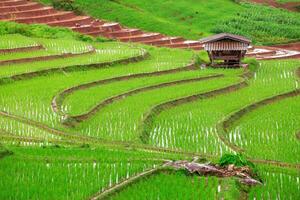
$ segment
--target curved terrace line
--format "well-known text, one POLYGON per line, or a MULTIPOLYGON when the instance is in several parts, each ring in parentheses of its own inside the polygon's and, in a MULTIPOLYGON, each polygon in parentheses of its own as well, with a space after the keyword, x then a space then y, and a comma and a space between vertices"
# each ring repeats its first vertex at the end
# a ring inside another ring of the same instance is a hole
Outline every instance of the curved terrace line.
POLYGON ((228 147, 235 151, 241 152, 245 151, 243 149, 234 144, 229 141, 228 140, 225 135, 229 132, 228 131, 232 125, 240 119, 245 115, 250 113, 259 108, 267 105, 275 103, 282 100, 300 95, 300 89, 285 93, 268 98, 249 105, 238 111, 234 113, 224 120, 217 125, 218 133, 219 138, 226 143, 228 147))
POLYGON ((5 140, 6 141, 26 142, 29 143, 46 143, 44 142, 50 143, 54 145, 60 144, 63 145, 75 145, 77 144, 71 141, 60 139, 62 140, 54 139, 47 139, 47 140, 39 138, 31 137, 18 136, 8 133, 4 133, 0 131, 1 132, 0 137, 0 138, 5 140))
MULTIPOLYGON (((148 152, 165 153, 176 154, 195 157, 195 156, 207 158, 214 158, 214 159, 218 158, 217 156, 208 154, 199 153, 182 151, 183 150, 176 150, 168 149, 142 144, 136 144, 125 142, 111 141, 107 141, 100 138, 96 138, 89 136, 82 136, 68 133, 54 129, 43 124, 35 121, 31 120, 18 116, 6 113, 7 112, 0 111, 0 115, 23 123, 27 124, 58 135, 66 138, 68 140, 62 140, 63 142, 66 141, 70 142, 71 144, 82 145, 87 144, 102 145, 110 147, 126 149, 130 148, 148 152)), ((249 159, 255 163, 262 163, 274 165, 283 167, 300 169, 300 164, 293 164, 282 162, 277 161, 259 160, 253 160, 249 159)))
MULTIPOLYGON (((224 75, 222 74, 219 74, 215 75, 207 76, 196 78, 186 79, 169 82, 167 82, 149 86, 136 89, 111 97, 102 101, 87 112, 83 114, 74 116, 67 116, 72 119, 74 119, 70 121, 75 121, 76 123, 80 123, 92 117, 102 109, 107 106, 115 102, 130 96, 140 93, 153 90, 176 85, 189 83, 201 81, 214 79, 224 77, 224 75)), ((76 124, 71 124, 74 125, 76 124)))
POLYGON ((41 50, 45 48, 41 45, 36 45, 34 46, 20 47, 16 48, 6 49, 0 49, 0 54, 9 53, 25 52, 32 51, 41 50))
POLYGON ((31 126, 36 127, 49 133, 55 135, 62 137, 68 138, 70 140, 75 142, 77 138, 78 139, 85 139, 87 138, 76 135, 71 134, 55 129, 48 126, 39 122, 37 122, 33 120, 28 119, 23 117, 11 114, 8 113, 3 111, 0 111, 0 115, 7 118, 15 120, 22 123, 27 124, 31 126))
MULTIPOLYGON (((100 164, 103 163, 113 163, 121 161, 118 158, 114 159, 109 158, 109 160, 105 160, 102 158, 93 157, 83 158, 67 156, 61 157, 57 157, 53 158, 52 156, 38 156, 38 157, 35 155, 26 155, 26 157, 19 157, 18 159, 26 161, 30 160, 33 161, 43 161, 52 162, 63 161, 74 162, 89 163, 93 163, 95 162, 100 164)), ((149 162, 149 161, 154 162, 167 162, 171 161, 169 159, 153 158, 130 158, 123 161, 130 162, 138 162, 142 161, 149 162)))
MULTIPOLYGON (((151 129, 153 122, 154 118, 162 112, 168 109, 181 105, 199 100, 205 99, 212 98, 219 95, 236 91, 249 85, 247 83, 244 76, 242 82, 225 87, 207 92, 202 93, 193 95, 190 96, 177 99, 167 102, 158 105, 154 107, 146 113, 144 118, 142 122, 139 126, 141 131, 140 132, 140 139, 141 139, 143 143, 148 143, 149 139, 149 130, 151 129)), ((243 75, 246 76, 247 72, 243 75)))
POLYGON ((159 165, 158 167, 142 172, 134 176, 124 180, 117 184, 113 185, 113 186, 106 189, 102 192, 103 191, 100 191, 88 199, 90 200, 96 200, 107 199, 108 197, 116 192, 121 190, 137 181, 138 181, 143 178, 148 177, 156 173, 161 169, 159 165))
MULTIPOLYGON (((232 149, 232 150, 240 152, 244 151, 243 149, 232 143, 226 138, 226 134, 227 134, 229 129, 231 128, 233 124, 239 120, 245 115, 261 107, 278 102, 287 98, 294 97, 300 95, 300 89, 295 89, 295 90, 270 97, 254 103, 247 106, 230 115, 226 118, 217 124, 218 134, 219 138, 227 144, 229 145, 226 145, 232 149)), ((296 77, 300 78, 300 68, 298 68, 295 72, 296 77)))
POLYGON ((170 150, 157 147, 155 147, 148 145, 139 144, 131 143, 120 141, 110 141, 90 136, 81 136, 83 135, 69 133, 52 128, 46 125, 39 122, 37 122, 33 120, 27 119, 23 117, 11 114, 8 113, 3 111, 0 111, 0 115, 4 117, 24 123, 31 126, 39 128, 43 130, 59 136, 63 137, 68 141, 78 145, 90 144, 97 145, 102 145, 117 148, 115 147, 128 149, 129 148, 137 149, 142 151, 162 153, 167 153, 184 155, 189 156, 196 156, 212 158, 216 158, 215 156, 208 154, 202 154, 177 150, 170 150))
POLYGON ((139 78, 148 77, 158 76, 162 75, 175 73, 184 71, 197 70, 196 65, 194 62, 193 63, 186 66, 168 70, 159 71, 151 72, 139 73, 135 74, 116 77, 105 79, 100 80, 88 83, 75 86, 67 89, 54 96, 51 103, 52 109, 55 112, 59 114, 63 115, 65 114, 61 112, 61 107, 62 103, 66 97, 67 96, 75 92, 75 91, 87 89, 89 88, 107 84, 120 81, 139 78))
MULTIPOLYGON (((149 57, 149 53, 145 50, 144 51, 143 49, 142 54, 135 56, 116 60, 112 61, 87 64, 74 65, 65 67, 57 67, 30 72, 23 73, 6 77, 0 78, 0 84, 4 84, 8 82, 11 80, 15 81, 22 80, 31 79, 37 77, 48 75, 50 73, 57 73, 68 72, 85 70, 90 69, 96 69, 105 67, 109 66, 113 66, 119 64, 125 64, 137 62, 147 59, 149 57)), ((82 55, 84 54, 77 54, 77 56, 82 55)))
POLYGON ((91 47, 88 51, 80 53, 64 53, 55 55, 43 56, 29 58, 25 58, 9 60, 0 61, 0 67, 4 65, 18 64, 22 63, 26 63, 40 61, 55 60, 53 59, 64 58, 74 57, 76 56, 90 54, 95 53, 95 48, 91 47))

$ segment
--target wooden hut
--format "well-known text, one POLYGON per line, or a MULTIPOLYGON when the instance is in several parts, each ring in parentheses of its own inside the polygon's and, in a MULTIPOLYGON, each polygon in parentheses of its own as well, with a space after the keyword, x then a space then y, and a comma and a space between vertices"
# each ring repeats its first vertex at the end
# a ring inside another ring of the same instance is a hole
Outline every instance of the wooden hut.
POLYGON ((212 66, 233 67, 237 67, 241 66, 241 61, 244 57, 251 42, 250 40, 244 37, 236 35, 225 33, 221 33, 223 34, 218 34, 213 36, 202 39, 199 41, 202 43, 204 48, 208 53, 211 63, 212 66))

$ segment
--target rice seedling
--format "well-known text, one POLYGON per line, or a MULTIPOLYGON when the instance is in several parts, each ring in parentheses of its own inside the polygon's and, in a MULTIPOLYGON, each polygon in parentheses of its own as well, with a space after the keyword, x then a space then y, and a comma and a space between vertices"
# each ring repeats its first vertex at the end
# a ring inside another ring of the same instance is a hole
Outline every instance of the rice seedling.
POLYGON ((230 141, 243 148, 247 154, 253 158, 261 159, 276 160, 291 163, 300 163, 299 141, 296 136, 296 134, 300 129, 300 106, 299 108, 300 96, 297 97, 289 98, 257 109, 246 115, 239 120, 232 129, 227 136, 230 141))
MULTIPOLYGON (((36 43, 40 44, 45 48, 41 50, 40 50, 24 52, 8 53, 2 54, 0 56, 0 61, 4 61, 20 59, 25 58, 32 58, 37 57, 54 55, 69 54, 76 54, 88 52, 93 50, 92 46, 86 43, 81 42, 72 40, 66 40, 40 39, 35 39, 36 43)), ((14 40, 14 37, 11 37, 12 41, 14 40)))
POLYGON ((30 47, 40 45, 36 41, 28 37, 23 36, 18 34, 11 34, 7 35, 1 35, 0 38, 0 49, 12 49, 26 47, 30 47))
MULTIPOLYGON (((164 88, 157 89, 130 96, 122 100, 109 105, 103 109, 92 118, 79 124, 75 129, 76 131, 89 136, 96 136, 102 138, 125 141, 139 141, 140 133, 140 126, 147 112, 154 106, 158 104, 179 98, 209 91, 227 86, 239 82, 240 78, 233 76, 223 78, 203 81, 199 81, 191 83, 176 85, 164 88)), ((164 147, 168 147, 169 143, 164 143, 164 147)))
MULTIPOLYGON (((97 160, 96 152, 86 151, 92 153, 94 157, 91 159, 81 159, 81 157, 76 158, 71 154, 82 151, 77 149, 61 150, 58 148, 50 150, 38 150, 40 154, 33 156, 26 154, 27 149, 22 155, 18 149, 16 154, 5 158, 0 163, 0 169, 1 177, 0 186, 1 190, 0 199, 39 199, 43 196, 43 199, 85 199, 98 191, 102 191, 111 186, 131 176, 150 168, 156 167, 160 161, 135 160, 131 160, 119 154, 117 150, 109 151, 110 150, 95 151, 98 153, 105 153, 97 160), (60 157, 60 151, 68 153, 69 157, 60 157), (43 185, 48 187, 40 187, 43 185), (48 155, 50 152, 50 158, 48 155), (8 191, 6 188, 10 188, 8 191)), ((134 158, 144 158, 136 154, 134 158)), ((28 151, 34 151, 37 149, 33 148, 28 151)))
POLYGON ((239 197, 239 192, 235 185, 234 180, 226 179, 221 179, 214 177, 210 177, 188 176, 182 172, 163 172, 144 179, 121 191, 108 199, 132 199, 136 200, 145 198, 150 200, 159 199, 163 200, 172 199, 199 199, 199 197, 206 199, 235 199, 239 197))
MULTIPOLYGON (((115 42, 102 43, 25 37, 18 35, 4 35, 5 41, 0 41, 0 49, 28 47, 41 44, 45 49, 23 52, 6 53, 0 56, 0 61, 51 55, 79 54, 71 58, 59 58, 51 60, 5 65, 0 67, 0 79, 9 81, 0 83, 0 199, 86 199, 115 185, 151 169, 159 169, 164 162, 171 160, 192 160, 191 156, 207 155, 214 159, 227 152, 235 153, 232 144, 244 150, 246 156, 253 160, 272 160, 286 162, 284 166, 296 166, 299 161, 298 140, 299 124, 299 97, 294 97, 254 110, 228 126, 224 133, 219 130, 217 126, 234 113, 254 103, 273 96, 299 89, 299 81, 294 74, 299 65, 299 60, 263 61, 251 79, 247 80, 248 86, 220 94, 209 99, 195 97, 193 102, 163 107, 161 112, 156 113, 158 107, 176 100, 242 83, 245 79, 241 75, 246 72, 242 69, 192 69, 185 67, 195 61, 195 55, 192 51, 158 48, 115 42), (119 98, 106 104, 86 119, 76 122, 74 126, 63 124, 69 116, 85 114, 99 104, 115 97, 119 98), (81 88, 61 97, 61 112, 55 112, 52 106, 54 97, 73 88, 81 88), (151 113, 154 120, 147 121, 151 113), (149 132, 147 136, 143 134, 145 130, 149 132), (209 79, 202 78, 216 76, 209 79)), ((118 193, 112 194, 111 199, 196 199, 233 199, 249 197, 249 199, 297 199, 299 195, 299 173, 295 170, 263 165, 258 165, 265 185, 242 189, 234 179, 222 179, 214 177, 189 176, 182 172, 163 171, 147 178, 141 179, 118 193)))
POLYGON ((135 90, 140 89, 151 86, 171 82, 183 80, 193 79, 203 77, 212 76, 220 74, 222 75, 224 71, 222 70, 194 70, 192 71, 186 71, 175 73, 168 74, 164 75, 163 74, 155 76, 135 79, 129 80, 125 80, 103 85, 96 86, 82 90, 78 90, 68 95, 63 103, 62 107, 69 107, 67 115, 76 115, 81 114, 86 112, 98 103, 102 102, 110 97, 114 97, 114 96, 135 90), (90 100, 83 102, 80 99, 84 97, 90 100))
POLYGON ((273 166, 269 166, 259 165, 260 175, 264 181, 264 184, 261 186, 251 188, 248 194, 248 199, 299 199, 300 195, 300 176, 299 172, 295 169, 287 169, 277 168, 273 166))
MULTIPOLYGON (((204 100, 176 107, 161 113, 154 121, 152 130, 150 133, 150 143, 156 146, 160 146, 168 140, 169 147, 175 149, 181 149, 219 155, 232 150, 224 146, 223 142, 219 140, 218 131, 216 125, 225 118, 225 117, 247 105, 251 104, 265 98, 283 93, 298 88, 299 83, 294 73, 299 65, 299 61, 296 60, 292 61, 264 61, 254 76, 249 82, 249 86, 233 93, 222 95, 212 99, 204 100)), ((246 142, 242 140, 238 135, 234 135, 232 139, 228 138, 234 145, 236 141, 240 141, 239 144, 246 142)))
POLYGON ((18 121, 9 119, 1 116, 0 119, 0 132, 8 133, 10 135, 27 138, 38 138, 43 140, 46 141, 49 139, 61 139, 61 137, 52 134, 40 129, 36 127, 31 126, 27 124, 19 122, 18 121))

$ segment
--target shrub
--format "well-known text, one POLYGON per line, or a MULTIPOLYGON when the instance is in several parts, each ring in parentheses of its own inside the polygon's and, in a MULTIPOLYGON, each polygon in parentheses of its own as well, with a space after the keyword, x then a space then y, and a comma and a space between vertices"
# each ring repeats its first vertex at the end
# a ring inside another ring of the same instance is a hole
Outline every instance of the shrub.
POLYGON ((219 161, 219 165, 222 166, 227 166, 231 164, 232 164, 238 167, 247 166, 254 170, 255 169, 255 165, 251 162, 246 159, 242 154, 236 154, 238 155, 232 154, 224 154, 220 159, 219 161))
POLYGON ((76 5, 75 5, 73 0, 53 0, 52 3, 53 7, 59 10, 73 11, 75 14, 79 15, 83 14, 83 13, 80 8, 76 5))
POLYGON ((36 24, 29 25, 25 24, 21 24, 13 22, 0 22, 0 35, 11 34, 20 34, 29 37, 36 37, 45 38, 58 39, 56 38, 65 39, 73 39, 83 41, 91 41, 95 40, 92 37, 84 35, 74 32, 71 30, 66 28, 52 27, 46 25, 36 24))

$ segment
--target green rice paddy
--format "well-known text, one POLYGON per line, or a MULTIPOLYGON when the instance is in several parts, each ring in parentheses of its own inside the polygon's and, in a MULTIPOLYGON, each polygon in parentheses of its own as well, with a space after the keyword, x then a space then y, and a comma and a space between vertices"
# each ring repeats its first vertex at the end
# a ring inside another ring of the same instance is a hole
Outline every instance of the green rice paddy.
POLYGON ((4 53, 0 55, 1 61, 30 58, 30 62, 11 63, 0 67, 0 199, 10 200, 17 199, 92 199, 120 185, 125 186, 106 195, 105 199, 298 199, 300 194, 299 153, 299 101, 299 60, 260 61, 258 66, 251 65, 249 69, 202 68, 196 61, 198 55, 203 60, 207 60, 206 54, 187 50, 160 48, 114 42, 86 42, 70 39, 66 40, 31 37, 15 34, 1 36, 0 49, 14 49, 42 45, 43 49, 4 53), (225 153, 242 153, 256 164, 264 185, 243 187, 235 178, 224 178, 191 175, 184 172, 164 168, 163 164, 169 160, 192 160, 195 155, 207 162, 214 162, 225 153), (289 92, 296 92, 296 95, 264 104, 244 114, 232 119, 235 113, 254 104, 289 92), (33 60, 40 56, 59 55, 72 54, 72 57, 59 57, 46 60, 33 60), (155 171, 142 178, 142 173, 155 171), (215 96, 204 96, 212 91, 215 96), (129 181, 137 177, 137 181, 129 181))

